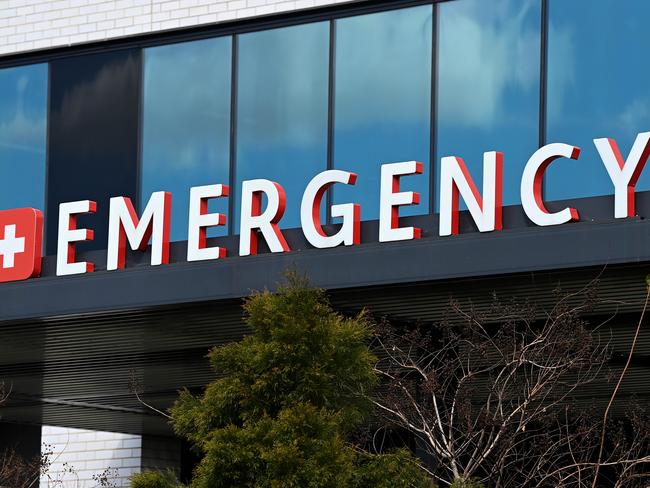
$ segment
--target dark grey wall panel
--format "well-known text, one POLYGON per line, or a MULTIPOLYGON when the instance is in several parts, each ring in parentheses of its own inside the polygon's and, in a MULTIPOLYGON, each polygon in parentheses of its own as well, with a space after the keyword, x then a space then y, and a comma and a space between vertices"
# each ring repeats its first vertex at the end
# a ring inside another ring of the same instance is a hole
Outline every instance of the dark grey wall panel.
MULTIPOLYGON (((334 290, 364 286, 422 282, 464 277, 475 277, 544 270, 577 268, 628 263, 646 263, 650 261, 650 220, 627 220, 603 224, 584 222, 543 229, 537 228, 522 228, 481 235, 477 233, 443 239, 431 238, 399 243, 370 243, 355 247, 323 250, 303 249, 277 255, 264 254, 245 257, 230 257, 222 260, 193 263, 177 262, 184 254, 185 242, 172 247, 172 264, 153 267, 143 263, 148 261, 147 253, 132 257, 126 269, 65 277, 52 276, 20 282, 3 284, 0 288, 0 316, 2 320, 51 316, 243 297, 256 289, 273 288, 288 267, 294 267, 306 273, 315 285, 334 290)), ((105 251, 95 251, 79 257, 105 264, 105 251)), ((296 233, 287 235, 290 245, 297 240, 296 233)), ((47 268, 52 269, 52 259, 48 259, 47 268)))
MULTIPOLYGON (((0 409, 4 421, 31 423, 168 436, 170 431, 165 419, 144 408, 127 388, 133 372, 144 387, 146 402, 165 410, 177 397, 177 392, 182 386, 196 392, 215 377, 205 356, 210 347, 239 339, 248 330, 242 320, 241 299, 111 312, 4 323, 0 324, 0 344, 4 347, 0 359, 0 378, 14 385, 10 404, 0 409)), ((556 288, 560 287, 563 293, 576 293, 598 276, 597 294, 600 304, 587 319, 594 325, 607 320, 604 332, 615 354, 615 367, 619 367, 626 357, 645 297, 645 277, 649 267, 636 265, 582 270, 523 273, 501 277, 446 280, 435 283, 402 284, 336 290, 329 293, 334 307, 350 314, 365 308, 378 317, 386 316, 395 323, 416 320, 426 324, 445 318, 451 296, 464 307, 472 306, 479 313, 488 311, 493 304, 493 291, 507 304, 512 297, 539 306, 539 313, 550 308, 557 300, 556 288)), ((641 402, 650 398, 647 386, 650 351, 650 329, 644 329, 639 338, 631 368, 618 398, 625 402, 633 392, 641 402)), ((612 383, 600 382, 589 391, 590 397, 602 402, 608 400, 613 387, 612 383)), ((214 281, 221 280, 221 276, 217 268, 213 274, 214 281)), ((580 301, 579 297, 566 302, 572 304, 580 301)), ((0 423, 0 445, 3 432, 0 423)))

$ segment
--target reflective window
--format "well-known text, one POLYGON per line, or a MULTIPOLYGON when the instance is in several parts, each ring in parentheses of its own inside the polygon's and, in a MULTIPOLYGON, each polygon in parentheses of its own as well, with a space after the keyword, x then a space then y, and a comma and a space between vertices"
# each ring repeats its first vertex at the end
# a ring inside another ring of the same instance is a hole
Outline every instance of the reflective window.
POLYGON ((336 22, 336 43, 334 147, 334 167, 355 172, 359 175, 356 185, 352 187, 337 185, 334 191, 334 199, 336 203, 353 202, 360 203, 362 219, 377 219, 379 214, 380 166, 384 163, 414 160, 425 162, 425 174, 402 178, 402 190, 421 192, 421 205, 405 207, 401 215, 428 213, 431 95, 432 6, 413 8, 343 19, 336 22))
POLYGON ((0 209, 6 209, 24 207, 33 207, 44 211, 46 147, 47 89, 48 70, 46 64, 0 69, 0 209))
POLYGON ((80 215, 76 221, 79 228, 90 228, 94 230, 94 240, 78 244, 77 252, 95 249, 105 249, 108 237, 109 202, 111 197, 122 196, 131 198, 137 206, 138 188, 138 136, 141 83, 141 49, 133 48, 58 58, 50 61, 49 119, 46 238, 48 255, 57 253, 58 217, 59 203, 87 199, 97 201, 97 213, 80 215))
MULTIPOLYGON (((187 239, 189 193, 190 187, 218 183, 229 184, 230 97, 231 89, 231 37, 224 37, 144 49, 144 98, 142 147, 141 206, 145 206, 152 192, 163 190, 173 192, 171 239, 175 241, 187 239)), ((211 212, 227 213, 228 203, 226 198, 213 200, 209 203, 211 212)), ((208 236, 224 235, 228 232, 224 228, 208 229, 208 236)))
MULTIPOLYGON (((521 174, 528 159, 538 146, 540 47, 540 0, 459 0, 439 4, 439 21, 436 162, 438 169, 441 157, 454 155, 463 158, 478 188, 482 191, 483 152, 496 150, 504 153, 503 200, 505 205, 518 203, 521 174)), ((436 209, 440 205, 436 197, 436 209)))
MULTIPOLYGON (((647 19, 650 15, 650 2, 633 0, 551 0, 549 6, 549 26, 547 138, 549 142, 563 142, 578 146, 583 150, 578 161, 562 159, 551 165, 547 172, 545 191, 548 198, 557 199, 608 194, 613 194, 614 188, 593 143, 594 138, 608 137, 616 140, 624 157, 628 155, 637 133, 650 131, 650 66, 643 55, 645 46, 650 43, 650 32, 647 26, 647 19)), ((646 168, 639 179, 637 190, 650 190, 650 168, 646 168)))
POLYGON ((299 210, 303 191, 309 180, 327 167, 328 80, 329 24, 324 22, 246 34, 239 37, 237 114, 236 205, 236 221, 239 221, 241 181, 258 178, 268 178, 282 185, 287 193, 287 208, 281 227, 298 227, 300 223, 299 210))

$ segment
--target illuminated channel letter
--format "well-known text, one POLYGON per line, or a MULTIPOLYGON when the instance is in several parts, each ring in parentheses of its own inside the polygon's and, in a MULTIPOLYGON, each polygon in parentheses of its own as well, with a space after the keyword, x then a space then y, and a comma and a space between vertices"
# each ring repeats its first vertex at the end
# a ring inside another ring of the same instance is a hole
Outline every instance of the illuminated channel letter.
POLYGON ((240 243, 239 252, 240 256, 255 255, 258 251, 258 240, 257 229, 261 232, 272 253, 286 252, 290 250, 282 233, 279 228, 278 224, 284 213, 286 206, 286 195, 282 186, 277 183, 264 179, 243 181, 242 188, 241 215, 240 226, 240 243), (263 194, 267 196, 268 205, 262 213, 262 202, 263 194))
POLYGON ((76 242, 92 241, 94 238, 94 231, 87 228, 77 229, 77 214, 96 213, 96 202, 88 200, 63 203, 59 204, 59 218, 57 252, 57 262, 56 275, 59 276, 81 274, 94 271, 94 264, 91 262, 75 262, 76 246, 76 242))
POLYGON ((343 221, 340 229, 336 234, 329 236, 323 231, 320 215, 321 203, 326 191, 335 183, 354 185, 357 179, 357 174, 339 170, 329 170, 320 173, 308 183, 301 204, 301 223, 304 235, 310 244, 316 248, 332 248, 342 244, 347 246, 360 244, 360 205, 351 203, 332 205, 331 210, 332 217, 341 217, 343 221))
POLYGON ((223 258, 226 256, 226 248, 220 247, 206 247, 207 229, 211 227, 222 226, 226 224, 226 215, 218 213, 208 213, 208 200, 214 198, 229 196, 229 186, 220 184, 195 187, 190 188, 188 238, 187 261, 194 261, 209 260, 223 258))
POLYGON ((419 239, 421 235, 421 229, 414 227, 399 227, 399 206, 419 204, 420 199, 419 192, 400 192, 400 177, 403 176, 423 173, 423 163, 414 161, 393 163, 381 165, 380 200, 379 241, 384 242, 419 239))
POLYGON ((542 194, 544 173, 549 165, 555 160, 563 157, 577 160, 580 153, 580 148, 562 143, 555 143, 544 146, 536 151, 528 161, 524 169, 521 182, 521 200, 525 213, 532 222, 540 226, 558 225, 571 221, 579 221, 579 215, 576 209, 567 207, 558 212, 551 213, 546 209, 542 194))
POLYGON ((439 233, 441 237, 459 233, 459 201, 461 195, 466 204, 468 209, 479 231, 486 232, 502 229, 502 192, 503 152, 485 152, 483 159, 483 197, 479 192, 462 158, 451 156, 442 158, 441 163, 440 208, 440 218, 439 233))
POLYGON ((170 192, 153 192, 140 220, 129 197, 114 197, 110 199, 108 239, 107 260, 107 270, 121 269, 125 267, 127 239, 131 249, 145 251, 151 238, 151 265, 167 264, 169 260, 170 220, 172 198, 170 192))
POLYGON ((650 132, 638 134, 631 150, 625 162, 614 139, 604 138, 593 140, 597 149, 615 188, 615 218, 633 217, 635 213, 635 186, 650 154, 650 132))

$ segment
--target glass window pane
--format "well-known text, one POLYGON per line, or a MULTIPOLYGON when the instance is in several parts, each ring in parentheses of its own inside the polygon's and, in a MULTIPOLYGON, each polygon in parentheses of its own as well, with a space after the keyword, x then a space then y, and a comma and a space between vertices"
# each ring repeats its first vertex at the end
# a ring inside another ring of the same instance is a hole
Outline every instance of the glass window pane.
POLYGON ((303 191, 308 181, 327 167, 328 80, 329 25, 324 22, 240 35, 239 39, 237 120, 236 221, 239 222, 241 184, 245 179, 268 178, 284 186, 287 197, 287 210, 280 224, 284 228, 300 226, 299 210, 303 191))
POLYGON ((496 150, 504 153, 503 203, 507 205, 520 203, 520 180, 524 165, 539 144, 540 8, 540 0, 459 0, 439 4, 439 25, 436 164, 439 169, 441 156, 457 156, 463 158, 478 188, 482 191, 483 152, 496 150))
MULTIPOLYGON (((194 186, 229 182, 229 158, 231 90, 231 37, 224 37, 144 49, 144 100, 143 117, 141 206, 146 206, 151 192, 165 190, 173 193, 171 237, 173 241, 187 240, 189 189, 194 186)), ((227 213, 228 203, 226 198, 221 198, 210 201, 210 212, 227 213)), ((226 227, 208 229, 208 236, 226 235, 226 227)))
POLYGON ((79 228, 93 228, 94 240, 77 244, 78 253, 93 249, 106 249, 108 235, 109 203, 111 197, 124 196, 136 200, 138 195, 138 154, 140 105, 141 49, 132 48, 62 57, 52 60, 49 67, 49 110, 46 236, 48 254, 56 254, 57 248, 59 203, 87 199, 97 201, 97 213, 78 216, 77 223, 79 228))
MULTIPOLYGON (((641 54, 644 46, 650 43, 650 31, 647 26, 647 19, 650 14, 650 2, 633 0, 551 0, 549 6, 549 28, 547 137, 549 142, 562 142, 578 146, 582 151, 578 161, 559 160, 548 168, 545 189, 548 199, 558 199, 613 194, 614 188, 592 140, 607 137, 616 139, 624 158, 628 155, 637 133, 650 130, 650 65, 641 54)), ((647 167, 638 181, 637 190, 650 190, 650 175, 647 167)))
POLYGON ((401 215, 428 214, 429 196, 429 176, 431 92, 432 10, 430 5, 338 20, 336 26, 336 59, 334 145, 334 167, 355 172, 359 175, 356 186, 352 187, 337 185, 334 194, 336 203, 353 202, 361 204, 361 215, 364 220, 379 218, 380 165, 384 163, 415 160, 425 163, 425 174, 402 178, 402 190, 421 192, 421 203, 417 206, 405 207, 401 215))
POLYGON ((46 147, 47 91, 48 69, 46 64, 0 69, 0 209, 31 207, 44 210, 46 147))

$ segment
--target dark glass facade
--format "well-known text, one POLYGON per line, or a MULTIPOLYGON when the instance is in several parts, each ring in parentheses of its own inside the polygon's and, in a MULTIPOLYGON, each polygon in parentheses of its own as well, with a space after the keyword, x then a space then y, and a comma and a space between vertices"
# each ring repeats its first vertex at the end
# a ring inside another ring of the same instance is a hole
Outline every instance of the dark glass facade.
POLYGON ((106 248, 108 233, 108 217, 109 199, 114 196, 128 196, 137 205, 139 98, 141 51, 134 49, 122 50, 60 59, 50 62, 50 79, 49 124, 46 221, 46 249, 48 254, 56 253, 59 203, 89 199, 97 202, 97 214, 79 216, 78 227, 91 227, 94 231, 94 242, 80 244, 80 250, 106 248))
MULTIPOLYGON (((172 240, 186 240, 189 189, 193 186, 221 183, 231 185, 231 198, 211 201, 211 210, 228 214, 231 233, 238 233, 241 181, 265 177, 279 182, 287 192, 287 212, 280 224, 285 228, 298 227, 300 199, 307 181, 326 168, 346 169, 359 174, 356 186, 335 185, 327 201, 360 203, 362 220, 378 218, 379 168, 384 163, 413 160, 424 162, 424 174, 403 179, 402 189, 420 192, 421 204, 402 208, 401 215, 419 215, 437 211, 439 158, 451 155, 463 157, 478 188, 482 188, 482 152, 494 150, 504 152, 504 205, 518 205, 521 170, 533 151, 545 142, 566 142, 583 148, 579 161, 557 161, 548 169, 545 190, 547 200, 612 194, 614 189, 593 145, 595 137, 614 137, 626 156, 637 133, 650 128, 650 107, 645 87, 650 84, 650 70, 633 55, 649 39, 643 21, 650 9, 644 2, 604 0, 451 0, 351 15, 332 13, 329 18, 273 28, 237 30, 174 43, 173 36, 147 45, 58 57, 47 63, 0 68, 0 208, 34 206, 47 211, 47 253, 53 253, 59 202, 90 198, 98 201, 98 215, 81 218, 96 230, 95 248, 105 247, 107 198, 117 195, 130 196, 141 210, 154 190, 173 192, 172 240)), ((637 190, 650 190, 650 175, 646 171, 639 180, 637 190)), ((211 237, 228 234, 227 227, 209 230, 211 237)))

